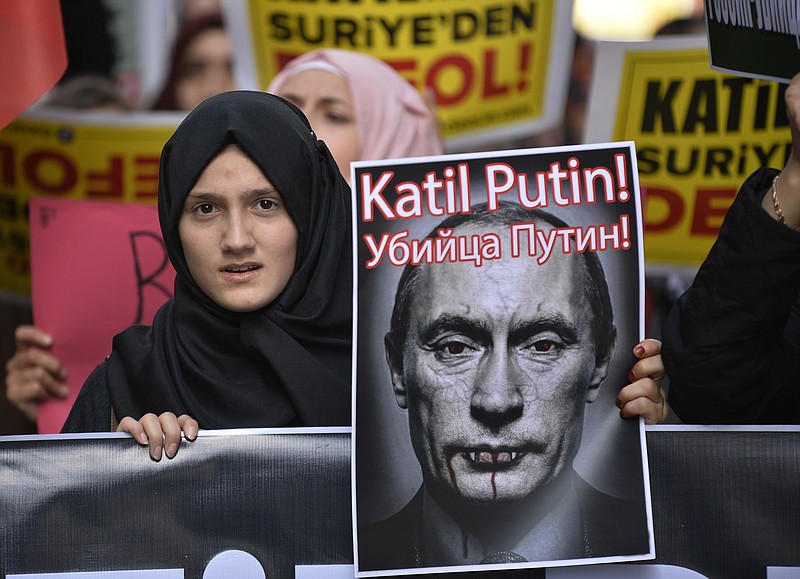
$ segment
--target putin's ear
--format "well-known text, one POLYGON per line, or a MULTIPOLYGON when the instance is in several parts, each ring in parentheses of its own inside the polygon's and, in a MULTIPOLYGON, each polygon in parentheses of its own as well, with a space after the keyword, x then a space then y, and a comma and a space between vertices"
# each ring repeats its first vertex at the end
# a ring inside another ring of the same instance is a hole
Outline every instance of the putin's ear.
POLYGON ((384 338, 385 353, 388 366, 390 371, 392 384, 397 404, 403 409, 407 409, 407 394, 403 378, 402 349, 399 345, 395 344, 392 333, 388 332, 384 338))
POLYGON ((586 402, 591 403, 595 401, 599 394, 600 388, 608 373, 615 350, 617 337, 616 328, 612 325, 612 330, 609 334, 607 344, 595 344, 596 352, 595 367, 594 367, 586 395, 586 402))

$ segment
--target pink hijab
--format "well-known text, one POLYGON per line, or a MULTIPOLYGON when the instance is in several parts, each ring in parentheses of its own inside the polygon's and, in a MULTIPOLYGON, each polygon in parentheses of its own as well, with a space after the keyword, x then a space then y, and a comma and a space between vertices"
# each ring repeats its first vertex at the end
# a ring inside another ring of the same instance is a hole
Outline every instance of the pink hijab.
POLYGON ((442 146, 438 133, 437 123, 431 111, 415 88, 386 63, 369 55, 338 49, 318 49, 293 59, 278 73, 269 86, 268 92, 280 93, 287 79, 298 72, 316 66, 327 70, 334 69, 345 79, 352 97, 356 124, 361 146, 361 160, 371 160, 442 154, 442 146))

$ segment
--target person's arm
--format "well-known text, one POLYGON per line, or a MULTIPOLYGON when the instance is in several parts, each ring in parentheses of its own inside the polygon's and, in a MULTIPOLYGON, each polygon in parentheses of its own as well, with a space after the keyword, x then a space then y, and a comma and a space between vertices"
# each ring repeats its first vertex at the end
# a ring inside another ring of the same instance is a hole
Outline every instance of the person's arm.
POLYGON ((48 400, 54 397, 62 399, 67 397, 68 391, 66 384, 67 372, 62 362, 48 351, 52 345, 52 338, 44 331, 34 326, 22 325, 15 329, 15 354, 6 362, 6 398, 32 422, 36 421, 38 414, 38 403, 48 400))
POLYGON ((794 78, 785 95, 793 141, 793 150, 782 172, 760 169, 746 181, 726 216, 717 240, 690 288, 674 305, 664 324, 662 354, 669 378, 669 402, 672 409, 685 423, 788 423, 800 420, 800 393, 797 376, 800 342, 800 310, 797 305, 800 292, 800 234, 796 229, 800 222, 800 75, 794 78), (777 202, 784 219, 781 224, 772 196, 774 183, 777 187, 777 202))
POLYGON ((641 415, 649 425, 658 424, 664 421, 668 415, 669 410, 662 387, 665 371, 661 356, 661 342, 657 340, 648 338, 636 345, 633 350, 634 355, 638 360, 629 372, 628 379, 632 382, 620 390, 616 403, 622 418, 630 418, 641 415))
POLYGON ((762 206, 768 214, 788 227, 796 230, 800 229, 800 73, 794 77, 785 94, 787 113, 792 136, 793 147, 792 152, 785 166, 762 201, 762 206))

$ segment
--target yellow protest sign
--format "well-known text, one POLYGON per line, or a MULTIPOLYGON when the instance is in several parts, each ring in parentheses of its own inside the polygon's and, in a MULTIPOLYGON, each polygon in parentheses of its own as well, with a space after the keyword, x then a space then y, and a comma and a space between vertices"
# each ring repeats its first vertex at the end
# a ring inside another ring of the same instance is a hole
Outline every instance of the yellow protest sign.
POLYGON ((241 61, 252 62, 256 86, 263 90, 278 71, 292 58, 317 48, 340 48, 368 53, 387 62, 421 91, 429 88, 435 94, 444 137, 451 142, 470 136, 496 137, 523 130, 529 133, 538 125, 550 126, 559 122, 569 74, 569 57, 572 53, 571 2, 551 0, 474 0, 468 3, 451 0, 362 0, 347 2, 332 1, 244 0, 243 4, 233 4, 227 9, 239 55, 247 49, 241 39, 250 37, 250 52, 241 61), (244 21, 247 30, 236 33, 244 21))
POLYGON ((30 198, 38 196, 138 203, 156 203, 159 157, 162 148, 182 117, 179 113, 114 115, 80 112, 49 113, 41 111, 27 113, 10 124, 0 134, 0 264, 0 290, 26 296, 30 295, 30 273, 28 203, 30 198))
POLYGON ((648 262, 683 265, 700 265, 717 236, 723 218, 742 183, 750 173, 762 166, 783 167, 789 153, 791 140, 783 97, 785 88, 775 83, 725 74, 711 69, 705 42, 700 38, 687 48, 686 38, 643 44, 611 44, 599 47, 597 83, 607 85, 593 87, 588 139, 634 140, 636 144, 640 179, 645 199, 645 255, 648 262), (616 103, 610 104, 607 97, 616 94, 616 103), (605 110, 606 119, 593 118, 605 110))

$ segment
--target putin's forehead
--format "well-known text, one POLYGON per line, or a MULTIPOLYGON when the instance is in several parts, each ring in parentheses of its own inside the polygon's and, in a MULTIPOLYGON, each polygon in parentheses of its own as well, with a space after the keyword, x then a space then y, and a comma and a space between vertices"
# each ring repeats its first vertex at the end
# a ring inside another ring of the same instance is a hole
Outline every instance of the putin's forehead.
POLYGON ((454 235, 481 235, 492 231, 500 236, 503 249, 501 257, 482 261, 478 267, 474 261, 450 261, 420 265, 410 313, 410 324, 417 330, 442 316, 455 316, 477 320, 485 324, 499 323, 510 327, 546 317, 561 319, 580 328, 589 327, 592 315, 585 288, 585 268, 581 254, 554 252, 546 262, 539 264, 535 257, 524 255, 514 257, 508 247, 508 228, 502 228, 470 224, 454 229, 454 235))

